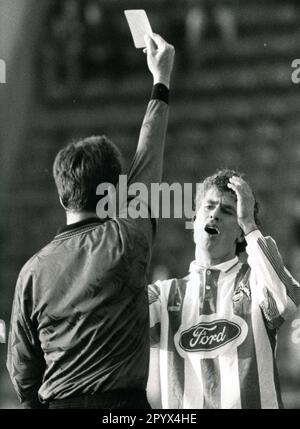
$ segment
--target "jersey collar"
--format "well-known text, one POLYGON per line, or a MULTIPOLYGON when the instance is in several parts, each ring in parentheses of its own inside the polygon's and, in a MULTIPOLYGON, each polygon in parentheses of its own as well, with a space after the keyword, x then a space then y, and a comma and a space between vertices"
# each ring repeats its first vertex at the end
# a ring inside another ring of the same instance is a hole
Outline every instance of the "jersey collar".
POLYGON ((239 259, 236 255, 235 257, 225 262, 216 265, 208 266, 204 266, 199 264, 196 260, 192 261, 190 265, 189 272, 197 272, 209 269, 214 270, 218 270, 225 273, 232 269, 234 267, 239 263, 239 259))

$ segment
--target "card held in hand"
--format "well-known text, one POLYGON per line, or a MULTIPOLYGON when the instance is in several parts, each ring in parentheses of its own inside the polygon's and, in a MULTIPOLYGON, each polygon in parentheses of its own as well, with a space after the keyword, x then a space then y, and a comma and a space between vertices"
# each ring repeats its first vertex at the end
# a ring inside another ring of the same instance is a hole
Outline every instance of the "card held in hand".
POLYGON ((146 12, 142 9, 136 9, 134 10, 125 10, 124 12, 133 38, 134 44, 136 48, 144 48, 146 45, 144 39, 145 34, 151 35, 153 34, 146 12))

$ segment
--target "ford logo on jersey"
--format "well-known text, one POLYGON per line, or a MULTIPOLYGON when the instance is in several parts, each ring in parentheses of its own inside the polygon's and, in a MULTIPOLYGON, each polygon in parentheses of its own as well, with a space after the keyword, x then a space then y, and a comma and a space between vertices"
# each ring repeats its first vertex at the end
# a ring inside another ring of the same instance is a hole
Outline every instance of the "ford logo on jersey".
POLYGON ((202 322, 181 333, 180 342, 180 346, 187 351, 194 351, 215 350, 221 347, 227 343, 236 339, 241 334, 241 328, 237 324, 227 320, 222 319, 220 320, 216 320, 212 322, 202 322))
POLYGON ((200 315, 196 316, 192 313, 187 314, 183 322, 174 336, 174 343, 179 355, 186 359, 192 359, 196 357, 201 359, 212 358, 223 355, 227 353, 233 353, 244 341, 248 334, 248 327, 246 321, 241 317, 235 314, 221 312, 208 315, 200 315))

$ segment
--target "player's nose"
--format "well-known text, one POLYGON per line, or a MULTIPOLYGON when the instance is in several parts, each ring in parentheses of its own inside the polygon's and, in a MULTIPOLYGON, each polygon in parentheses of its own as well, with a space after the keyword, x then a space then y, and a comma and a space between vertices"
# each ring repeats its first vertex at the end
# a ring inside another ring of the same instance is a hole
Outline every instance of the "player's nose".
POLYGON ((220 218, 220 206, 215 206, 210 213, 210 218, 213 220, 219 220, 220 218))

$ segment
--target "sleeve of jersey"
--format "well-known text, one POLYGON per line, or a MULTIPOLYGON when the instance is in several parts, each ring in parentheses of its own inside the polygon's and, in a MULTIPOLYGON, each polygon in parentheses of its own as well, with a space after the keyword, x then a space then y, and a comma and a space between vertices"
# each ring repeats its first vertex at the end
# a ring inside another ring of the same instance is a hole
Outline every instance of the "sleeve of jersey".
POLYGON ((156 346, 160 342, 161 320, 161 292, 158 283, 148 286, 149 311, 150 321, 150 343, 152 347, 156 346))
POLYGON ((39 401, 38 395, 38 391, 41 385, 45 367, 43 355, 39 342, 33 329, 30 327, 31 323, 28 319, 25 312, 28 310, 29 302, 24 297, 20 299, 19 289, 21 285, 21 280, 19 279, 16 290, 13 305, 8 343, 7 364, 7 368, 15 390, 19 399, 22 404, 23 408, 44 408, 43 404, 39 401))
POLYGON ((291 275, 285 267, 275 241, 270 237, 264 237, 259 230, 255 230, 246 236, 247 245, 248 261, 255 278, 255 289, 251 292, 256 294, 260 306, 267 322, 270 328, 278 328, 286 318, 292 315, 300 301, 300 288, 299 284, 291 275))
POLYGON ((128 180, 128 198, 126 198, 127 203, 122 206, 120 217, 124 217, 124 211, 126 211, 129 219, 135 219, 152 239, 156 229, 157 207, 152 206, 157 204, 156 199, 151 199, 151 185, 154 183, 160 183, 162 178, 163 157, 169 111, 168 100, 168 88, 161 84, 158 84, 153 87, 152 96, 147 108, 141 128, 139 138, 137 149, 129 171, 128 180))

